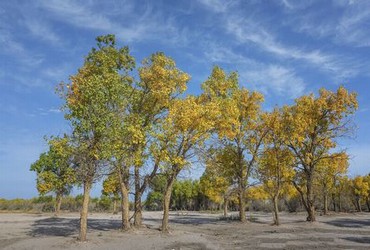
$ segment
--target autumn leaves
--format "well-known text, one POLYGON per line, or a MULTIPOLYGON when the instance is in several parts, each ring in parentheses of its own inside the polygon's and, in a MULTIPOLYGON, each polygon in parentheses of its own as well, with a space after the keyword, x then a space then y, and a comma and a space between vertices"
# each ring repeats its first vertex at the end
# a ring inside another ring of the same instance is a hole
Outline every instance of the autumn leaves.
MULTIPOLYGON (((319 170, 325 159, 338 157, 333 152, 337 138, 347 133, 349 129, 347 117, 357 109, 356 96, 340 87, 336 93, 321 89, 319 97, 308 95, 297 99, 295 104, 267 112, 261 110, 263 95, 240 87, 237 73, 226 74, 220 67, 215 67, 209 77, 202 85, 202 93, 198 95, 184 95, 190 76, 176 67, 175 61, 161 53, 156 53, 144 60, 140 67, 136 68, 134 58, 130 55, 127 47, 117 48, 113 34, 97 38, 97 47, 91 50, 77 74, 70 77, 70 83, 62 83, 58 91, 65 101, 64 110, 73 130, 68 139, 68 145, 73 149, 67 158, 68 165, 76 174, 77 182, 84 187, 84 200, 81 212, 80 240, 86 240, 89 193, 94 182, 105 173, 115 176, 111 184, 106 183, 108 192, 121 193, 122 230, 129 230, 131 226, 129 214, 129 191, 133 191, 135 199, 134 226, 141 227, 142 195, 155 176, 162 175, 166 181, 164 192, 162 230, 168 232, 169 207, 173 185, 180 172, 196 160, 205 162, 207 166, 203 182, 210 184, 208 194, 216 200, 228 200, 231 190, 237 193, 240 221, 245 221, 245 200, 250 178, 258 176, 265 185, 273 200, 277 199, 289 183, 294 184, 301 194, 310 219, 314 221, 314 199, 312 186, 319 170), (216 198, 217 191, 222 194, 223 198, 216 198)), ((275 222, 279 223, 276 215, 275 222)))

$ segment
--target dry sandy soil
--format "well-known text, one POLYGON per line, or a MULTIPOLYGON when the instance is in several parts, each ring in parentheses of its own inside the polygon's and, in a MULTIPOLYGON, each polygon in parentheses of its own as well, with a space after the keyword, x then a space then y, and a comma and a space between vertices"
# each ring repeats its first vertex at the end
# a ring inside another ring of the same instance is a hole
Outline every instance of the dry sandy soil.
POLYGON ((271 214, 259 213, 247 213, 251 222, 243 224, 236 221, 230 221, 220 220, 220 215, 190 212, 181 214, 174 212, 170 215, 171 234, 163 235, 158 229, 160 225, 161 212, 144 212, 144 223, 146 227, 123 233, 119 231, 120 219, 119 215, 101 214, 90 214, 88 224, 88 242, 83 243, 77 242, 79 214, 66 213, 57 218, 49 214, 28 214, 0 213, 0 249, 370 249, 370 214, 365 213, 357 214, 339 214, 324 216, 318 216, 318 222, 310 223, 304 221, 305 214, 281 214, 282 225, 278 227, 270 225, 271 221, 271 214))

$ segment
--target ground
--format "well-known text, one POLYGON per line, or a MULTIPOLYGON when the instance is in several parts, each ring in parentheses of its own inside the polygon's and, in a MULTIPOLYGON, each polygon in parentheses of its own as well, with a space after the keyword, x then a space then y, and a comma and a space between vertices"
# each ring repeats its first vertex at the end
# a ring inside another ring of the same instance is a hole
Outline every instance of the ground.
POLYGON ((57 218, 49 214, 0 213, 0 249, 137 249, 174 249, 178 250, 191 249, 324 249, 370 249, 370 214, 366 213, 348 214, 335 214, 317 217, 318 222, 313 223, 305 222, 305 213, 294 214, 282 213, 281 218, 282 226, 271 226, 272 217, 271 213, 248 213, 249 222, 243 224, 236 221, 221 220, 219 214, 215 214, 191 212, 172 212, 170 216, 170 226, 171 233, 167 235, 162 234, 159 229, 162 212, 144 212, 144 218, 145 227, 127 232, 119 232, 120 216, 116 215, 97 213, 89 214, 88 229, 88 242, 83 243, 77 242, 79 217, 78 213, 63 213, 57 218))

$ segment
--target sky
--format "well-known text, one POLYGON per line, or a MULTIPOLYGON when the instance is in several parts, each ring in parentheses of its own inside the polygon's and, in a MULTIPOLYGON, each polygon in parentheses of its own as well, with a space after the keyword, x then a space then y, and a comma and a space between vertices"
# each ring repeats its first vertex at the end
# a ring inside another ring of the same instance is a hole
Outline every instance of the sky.
MULTIPOLYGON (((69 76, 75 74, 89 51, 96 44, 95 37, 106 34, 115 34, 119 45, 129 47, 138 64, 152 53, 161 51, 175 60, 179 68, 192 76, 186 93, 199 94, 201 84, 209 76, 213 66, 218 65, 228 71, 238 71, 240 84, 248 89, 262 92, 265 97, 264 109, 268 110, 277 105, 291 104, 299 96, 317 92, 321 87, 335 91, 340 85, 358 93, 359 109, 354 117, 357 128, 354 137, 341 140, 339 147, 347 150, 351 157, 349 176, 368 174, 370 165, 370 87, 370 1, 352 0, 315 1, 311 0, 232 1, 224 0, 172 1, 87 0, 81 1, 60 0, 0 1, 0 197, 9 199, 18 197, 27 198, 37 196, 35 173, 29 171, 30 166, 47 147, 43 136, 61 135, 72 130, 59 109, 63 102, 54 91, 56 85, 62 81, 68 82, 69 76)), ((100 196, 100 190, 96 186, 92 196, 100 196)))

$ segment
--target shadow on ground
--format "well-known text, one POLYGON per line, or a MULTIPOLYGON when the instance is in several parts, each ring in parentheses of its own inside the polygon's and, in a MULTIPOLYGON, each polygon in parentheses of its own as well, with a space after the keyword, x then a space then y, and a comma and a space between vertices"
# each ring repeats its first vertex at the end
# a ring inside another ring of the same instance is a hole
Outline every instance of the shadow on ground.
POLYGON ((360 243, 369 244, 370 244, 370 237, 343 237, 345 238, 341 238, 349 241, 360 243))
MULTIPOLYGON (((41 219, 36 221, 32 226, 31 230, 28 234, 33 237, 40 236, 70 236, 78 233, 79 227, 79 219, 73 219, 52 217, 52 218, 41 219)), ((88 219, 88 230, 105 231, 117 229, 120 229, 121 224, 121 220, 94 219, 88 219)))
POLYGON ((370 220, 366 220, 348 219, 337 219, 332 221, 324 222, 325 223, 334 226, 348 228, 359 228, 370 227, 370 220))

